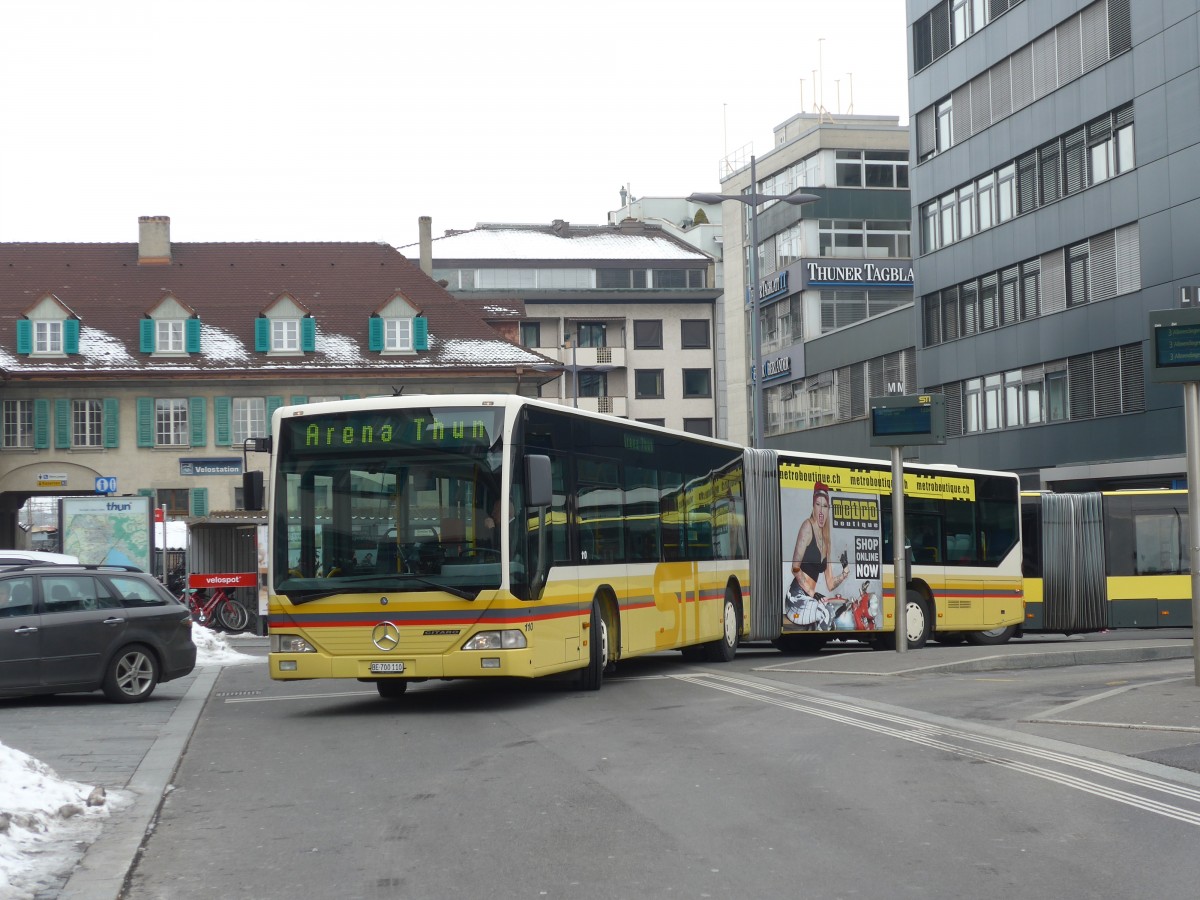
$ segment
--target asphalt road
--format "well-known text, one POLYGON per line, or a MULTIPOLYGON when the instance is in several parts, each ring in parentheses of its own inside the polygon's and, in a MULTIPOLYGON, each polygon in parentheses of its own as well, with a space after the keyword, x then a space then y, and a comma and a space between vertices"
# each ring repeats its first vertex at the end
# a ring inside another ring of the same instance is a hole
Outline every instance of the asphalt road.
POLYGON ((271 683, 257 666, 224 670, 204 710, 123 896, 127 898, 237 898, 640 897, 991 897, 1194 898, 1200 879, 1200 697, 1189 654, 1159 659, 1164 641, 1098 640, 1014 643, 1003 648, 936 647, 903 655, 856 651, 790 659, 768 649, 746 648, 731 666, 689 666, 670 654, 624 664, 600 693, 581 693, 555 682, 424 684, 391 703, 357 683, 271 683), (1018 656, 1057 654, 1070 665, 1043 666, 1018 656))

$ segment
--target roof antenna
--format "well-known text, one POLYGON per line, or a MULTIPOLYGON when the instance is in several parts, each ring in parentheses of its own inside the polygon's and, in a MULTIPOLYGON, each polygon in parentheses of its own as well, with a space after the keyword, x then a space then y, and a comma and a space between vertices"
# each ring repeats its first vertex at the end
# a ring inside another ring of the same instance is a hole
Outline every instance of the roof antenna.
POLYGON ((399 387, 393 386, 393 396, 398 397, 402 395, 404 388, 403 384, 399 387))

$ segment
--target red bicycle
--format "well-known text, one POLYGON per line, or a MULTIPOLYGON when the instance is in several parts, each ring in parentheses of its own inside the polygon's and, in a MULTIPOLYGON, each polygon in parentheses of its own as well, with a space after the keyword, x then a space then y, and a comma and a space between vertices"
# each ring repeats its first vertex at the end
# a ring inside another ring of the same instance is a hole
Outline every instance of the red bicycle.
POLYGON ((186 603, 192 614, 194 621, 215 631, 241 632, 245 630, 249 622, 249 612, 243 604, 218 587, 209 594, 206 590, 190 588, 184 590, 182 600, 186 603))

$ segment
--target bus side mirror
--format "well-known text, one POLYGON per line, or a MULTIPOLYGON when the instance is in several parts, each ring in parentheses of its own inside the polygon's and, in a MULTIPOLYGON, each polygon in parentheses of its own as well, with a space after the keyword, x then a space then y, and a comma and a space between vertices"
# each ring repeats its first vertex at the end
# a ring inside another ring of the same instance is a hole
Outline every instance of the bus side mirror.
POLYGON ((243 475, 243 509, 248 510, 262 510, 264 506, 264 477, 262 471, 245 471, 243 475))
POLYGON ((533 508, 546 507, 552 505, 553 499, 553 483, 550 457, 543 455, 529 455, 525 457, 526 473, 527 505, 533 508))

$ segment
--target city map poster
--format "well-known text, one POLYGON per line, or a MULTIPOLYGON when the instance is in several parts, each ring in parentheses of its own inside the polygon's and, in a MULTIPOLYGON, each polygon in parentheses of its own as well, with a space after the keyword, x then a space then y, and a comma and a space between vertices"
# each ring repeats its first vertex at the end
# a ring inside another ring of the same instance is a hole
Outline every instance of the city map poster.
POLYGON ((141 496, 119 497, 70 497, 61 499, 60 516, 63 552, 78 557, 81 563, 135 566, 143 571, 151 572, 152 544, 151 536, 152 514, 149 497, 141 496))

